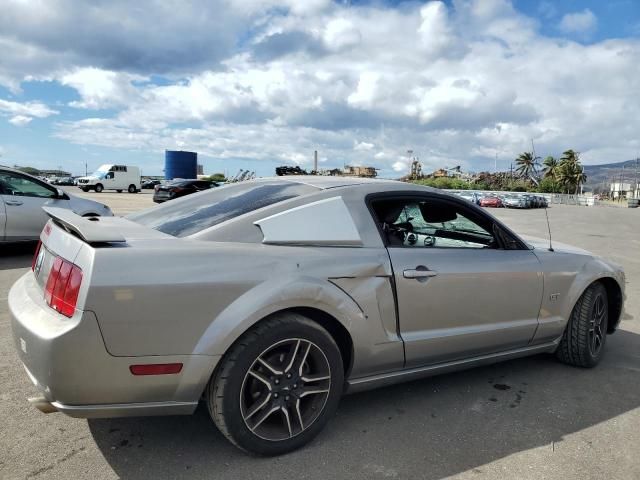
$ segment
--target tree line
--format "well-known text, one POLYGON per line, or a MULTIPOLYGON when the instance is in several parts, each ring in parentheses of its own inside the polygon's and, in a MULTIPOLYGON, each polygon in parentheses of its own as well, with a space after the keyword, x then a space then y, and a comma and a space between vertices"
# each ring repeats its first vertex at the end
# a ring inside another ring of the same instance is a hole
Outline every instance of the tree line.
POLYGON ((546 157, 542 163, 542 171, 539 170, 540 165, 539 161, 541 157, 537 157, 531 152, 524 152, 517 157, 515 161, 517 166, 516 170, 520 177, 537 184, 537 190, 548 193, 572 193, 579 194, 581 185, 586 182, 587 178, 580 160, 579 153, 571 149, 563 152, 562 156, 558 159, 552 156, 546 157))
POLYGON ((524 152, 515 159, 516 168, 514 172, 481 172, 469 181, 454 177, 424 178, 413 181, 416 183, 442 189, 468 190, 466 189, 483 190, 529 192, 550 193, 579 193, 582 185, 588 180, 580 161, 579 153, 571 149, 565 151, 559 159, 552 156, 547 156, 541 164, 540 157, 535 156, 532 152, 524 152))

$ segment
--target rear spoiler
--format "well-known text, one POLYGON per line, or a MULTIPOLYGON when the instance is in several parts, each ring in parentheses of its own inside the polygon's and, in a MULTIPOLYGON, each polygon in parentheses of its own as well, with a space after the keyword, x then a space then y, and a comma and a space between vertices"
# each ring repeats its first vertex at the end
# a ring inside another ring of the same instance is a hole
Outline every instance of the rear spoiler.
POLYGON ((70 210, 56 207, 42 207, 45 212, 57 223, 67 230, 76 235, 88 243, 97 243, 126 242, 126 239, 118 232, 104 226, 100 225, 100 217, 82 217, 70 210))

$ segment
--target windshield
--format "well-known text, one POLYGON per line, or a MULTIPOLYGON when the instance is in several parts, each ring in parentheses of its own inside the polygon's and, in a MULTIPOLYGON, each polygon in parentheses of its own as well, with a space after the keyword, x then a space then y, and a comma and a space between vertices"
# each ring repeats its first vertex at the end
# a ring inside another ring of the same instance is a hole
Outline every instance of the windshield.
POLYGON ((274 180, 275 181, 240 183, 227 185, 167 202, 139 213, 132 214, 126 217, 130 220, 176 237, 183 237, 194 234, 225 221, 261 208, 293 198, 318 191, 316 187, 296 183, 274 180))
POLYGON ((109 165, 102 165, 102 166, 98 168, 95 172, 93 172, 90 176, 96 177, 99 179, 104 179, 109 170, 111 166, 109 165))

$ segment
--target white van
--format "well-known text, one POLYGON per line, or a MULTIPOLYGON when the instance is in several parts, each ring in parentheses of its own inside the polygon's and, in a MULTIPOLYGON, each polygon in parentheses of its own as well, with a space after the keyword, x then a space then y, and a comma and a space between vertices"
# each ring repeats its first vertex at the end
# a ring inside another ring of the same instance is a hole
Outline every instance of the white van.
POLYGON ((105 189, 114 190, 121 192, 126 189, 129 193, 135 193, 140 191, 141 185, 140 169, 134 166, 106 164, 99 167, 95 172, 88 176, 79 178, 77 183, 79 188, 86 192, 92 189, 99 193, 105 189))

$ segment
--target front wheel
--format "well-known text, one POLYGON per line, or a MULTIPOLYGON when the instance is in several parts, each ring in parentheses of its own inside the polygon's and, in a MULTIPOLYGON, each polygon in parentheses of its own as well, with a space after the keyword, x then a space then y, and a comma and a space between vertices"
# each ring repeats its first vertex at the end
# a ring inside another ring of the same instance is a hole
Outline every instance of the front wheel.
POLYGON ((557 358, 563 362, 575 366, 590 368, 598 364, 602 357, 605 347, 608 324, 608 302, 607 293, 602 283, 597 282, 587 288, 575 305, 556 353, 557 358))
POLYGON ((297 449, 309 442, 319 433, 335 412, 342 392, 344 377, 344 369, 339 348, 329 333, 313 321, 299 314, 287 313, 274 316, 260 323, 241 337, 224 357, 207 387, 206 398, 209 412, 217 427, 230 441, 243 450, 262 455, 278 455, 297 449))
POLYGON ((102 184, 99 184, 95 185, 95 192, 97 193, 101 193, 103 190, 104 189, 102 184))

